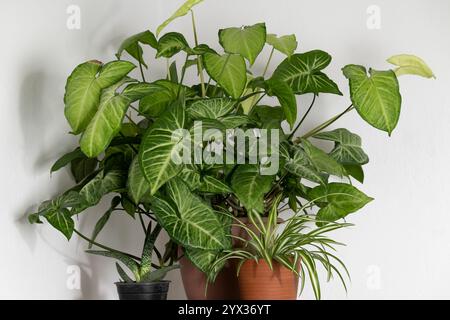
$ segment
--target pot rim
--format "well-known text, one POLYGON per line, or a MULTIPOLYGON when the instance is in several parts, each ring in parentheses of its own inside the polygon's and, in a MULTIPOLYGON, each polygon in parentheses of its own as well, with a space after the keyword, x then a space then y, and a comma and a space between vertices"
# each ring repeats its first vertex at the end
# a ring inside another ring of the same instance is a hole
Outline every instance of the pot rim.
POLYGON ((164 284, 168 283, 169 284, 173 281, 167 280, 159 280, 161 281, 147 282, 142 282, 138 283, 134 282, 130 283, 122 282, 115 282, 113 283, 117 286, 149 286, 159 284, 164 284))

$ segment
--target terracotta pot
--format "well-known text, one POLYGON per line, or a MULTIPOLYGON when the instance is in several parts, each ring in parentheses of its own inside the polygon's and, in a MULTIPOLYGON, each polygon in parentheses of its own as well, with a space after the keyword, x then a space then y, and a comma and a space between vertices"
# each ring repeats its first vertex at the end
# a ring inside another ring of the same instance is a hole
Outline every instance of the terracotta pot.
MULTIPOLYGON (((235 263, 229 263, 222 269, 214 283, 208 284, 207 294, 205 297, 205 289, 207 282, 205 274, 195 267, 188 259, 183 256, 179 262, 181 275, 186 295, 189 300, 240 300, 238 280, 236 275, 237 271, 235 263)), ((231 230, 232 235, 245 239, 249 239, 249 235, 244 229, 234 225, 231 230)), ((240 218, 240 220, 253 230, 256 232, 256 228, 252 226, 248 218, 240 218)), ((233 247, 237 248, 242 246, 242 242, 236 239, 233 239, 233 247)), ((181 247, 179 250, 179 257, 183 254, 181 247)), ((283 222, 283 220, 279 219, 279 223, 283 222)), ((263 218, 265 221, 267 218, 263 218)))
POLYGON ((207 282, 206 275, 198 269, 186 258, 182 257, 179 262, 182 279, 186 295, 189 300, 237 300, 240 298, 239 293, 239 288, 236 273, 236 269, 234 265, 229 263, 223 268, 217 277, 216 282, 208 284, 207 295, 205 295, 205 290, 207 282))
POLYGON ((272 271, 264 259, 257 262, 253 260, 248 260, 241 267, 238 281, 241 300, 297 300, 298 281, 298 277, 290 270, 279 263, 274 261, 273 264, 273 269, 272 271))

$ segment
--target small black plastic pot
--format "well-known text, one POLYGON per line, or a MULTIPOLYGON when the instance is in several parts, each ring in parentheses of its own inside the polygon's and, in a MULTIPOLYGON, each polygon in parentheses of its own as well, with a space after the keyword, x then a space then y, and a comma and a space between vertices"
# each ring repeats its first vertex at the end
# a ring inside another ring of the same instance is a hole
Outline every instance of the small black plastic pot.
POLYGON ((167 296, 169 288, 170 281, 157 281, 159 282, 141 283, 126 283, 118 282, 114 284, 116 284, 119 297, 119 300, 167 300, 167 296))

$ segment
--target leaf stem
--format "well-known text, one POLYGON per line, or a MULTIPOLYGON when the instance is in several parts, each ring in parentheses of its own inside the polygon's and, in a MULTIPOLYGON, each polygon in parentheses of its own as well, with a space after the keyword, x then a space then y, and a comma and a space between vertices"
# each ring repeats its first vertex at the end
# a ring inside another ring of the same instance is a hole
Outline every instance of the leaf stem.
POLYGON ((306 139, 316 134, 326 128, 332 124, 344 115, 350 111, 354 109, 354 107, 352 103, 349 107, 339 114, 333 117, 327 121, 313 129, 301 137, 301 139, 306 139))
POLYGON ((74 229, 74 232, 80 237, 91 244, 108 251, 114 252, 120 254, 125 255, 135 260, 139 261, 142 259, 138 257, 121 251, 114 249, 98 243, 96 242, 84 235, 76 229, 74 229))
MULTIPOLYGON (((201 83, 202 97, 206 97, 205 81, 203 71, 202 55, 197 55, 197 68, 201 83)), ((199 46, 198 39, 197 31, 196 27, 195 18, 193 10, 190 10, 193 30, 194 36, 195 46, 199 46)))
POLYGON ((266 93, 265 93, 260 96, 262 97, 258 97, 260 98, 254 103, 252 107, 258 105, 258 103, 268 94, 266 93))
POLYGON ((317 97, 315 93, 312 101, 308 109, 296 127, 291 133, 288 137, 287 140, 290 140, 303 123, 314 105, 316 98, 317 97))
POLYGON ((267 62, 264 70, 262 76, 263 77, 265 76, 268 70, 268 68, 272 59, 275 49, 273 46, 272 49, 270 53, 269 58, 267 62))
POLYGON ((135 121, 127 114, 125 114, 126 117, 132 124, 137 125, 135 121))
POLYGON ((142 62, 142 58, 141 51, 139 49, 139 45, 137 42, 136 44, 138 55, 139 66, 143 82, 146 82, 145 76, 144 74, 142 62))
POLYGON ((144 221, 142 217, 142 214, 140 213, 138 213, 139 219, 145 235, 147 233, 147 229, 145 225, 144 221))

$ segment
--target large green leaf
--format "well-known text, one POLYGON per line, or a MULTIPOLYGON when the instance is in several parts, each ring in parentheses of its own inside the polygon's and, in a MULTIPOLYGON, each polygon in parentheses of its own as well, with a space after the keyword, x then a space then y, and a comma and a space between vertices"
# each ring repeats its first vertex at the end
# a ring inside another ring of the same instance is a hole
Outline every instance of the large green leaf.
POLYGON ((297 48, 298 45, 295 34, 290 35, 286 35, 278 37, 274 34, 267 34, 267 37, 266 42, 277 50, 283 53, 289 57, 293 54, 297 48))
POLYGON ((233 174, 231 181, 231 186, 239 200, 248 211, 255 210, 261 213, 264 211, 264 197, 267 192, 269 192, 271 187, 274 176, 265 175, 261 175, 260 170, 258 165, 245 164, 238 167, 233 174))
POLYGON ((269 94, 277 97, 283 110, 286 119, 292 128, 294 127, 297 117, 297 104, 295 96, 292 90, 285 82, 272 78, 266 82, 269 89, 269 94))
POLYGON ((144 176, 140 167, 138 155, 133 160, 129 170, 128 179, 127 184, 128 194, 135 204, 137 204, 140 202, 144 195, 150 192, 150 185, 144 176))
POLYGON ((324 186, 319 186, 310 190, 308 194, 309 199, 312 200, 319 199, 316 201, 320 204, 321 208, 317 214, 317 219, 323 221, 328 221, 332 222, 345 217, 349 214, 355 212, 374 199, 369 197, 351 185, 340 183, 331 183, 324 186))
POLYGON ((369 159, 367 155, 361 147, 361 138, 357 135, 351 132, 344 128, 340 128, 335 130, 327 132, 322 132, 315 135, 314 134, 314 138, 331 141, 335 141, 335 146, 329 155, 340 163, 346 165, 363 165, 368 163, 369 159))
POLYGON ((157 58, 161 57, 170 58, 181 51, 189 51, 189 46, 185 38, 182 34, 175 32, 170 32, 161 37, 158 42, 158 47, 157 58))
POLYGON ((217 250, 224 249, 227 241, 224 228, 213 209, 191 192, 186 184, 180 178, 174 178, 167 183, 167 193, 173 205, 161 198, 153 197, 151 202, 153 211, 161 224, 171 237, 173 239, 184 247, 211 250, 217 250))
POLYGON ((147 68, 147 66, 143 59, 143 50, 140 44, 145 44, 150 46, 157 50, 158 46, 158 43, 156 38, 153 33, 148 30, 137 34, 136 34, 124 40, 115 56, 120 59, 124 51, 125 51, 138 61, 140 61, 143 66, 147 68))
POLYGON ((139 154, 141 167, 145 176, 151 187, 151 194, 153 194, 166 182, 178 174, 182 167, 176 164, 172 161, 172 157, 177 148, 179 141, 172 140, 172 134, 175 130, 184 128, 185 118, 185 111, 182 101, 175 101, 165 112, 147 131, 142 141, 139 154))
POLYGON ((239 54, 226 54, 221 56, 213 53, 206 53, 204 56, 205 67, 209 76, 213 79, 232 97, 236 99, 240 97, 244 90, 247 82, 246 67, 244 59, 239 54))
POLYGON ((236 102, 230 99, 226 98, 213 98, 209 99, 200 99, 195 101, 191 104, 187 110, 190 116, 194 119, 201 119, 205 118, 210 119, 218 119, 222 117, 227 115, 234 110, 236 106, 236 102))
POLYGON ((285 164, 285 169, 289 172, 301 178, 303 178, 312 182, 323 184, 327 183, 327 177, 318 170, 311 161, 307 153, 300 147, 296 147, 293 156, 288 158, 285 164))
POLYGON ((259 23, 254 25, 236 28, 221 29, 219 32, 219 40, 226 53, 239 54, 244 57, 253 65, 257 57, 264 47, 266 40, 266 27, 264 23, 259 23))
POLYGON ((302 145, 311 162, 318 171, 330 174, 341 177, 343 176, 345 171, 341 164, 332 157, 320 149, 315 146, 307 140, 302 140, 302 145))
POLYGON ((332 58, 328 53, 319 50, 315 50, 300 54, 295 54, 285 59, 277 68, 274 72, 273 78, 283 81, 290 85, 291 88, 295 94, 300 94, 313 93, 317 94, 322 93, 342 94, 337 86, 327 75, 322 72, 330 63, 332 58))
POLYGON ((355 65, 348 65, 342 69, 344 74, 349 80, 351 101, 363 119, 371 125, 378 129, 385 131, 390 135, 395 128, 398 122, 400 116, 401 104, 402 99, 400 94, 398 81, 394 72, 390 70, 386 71, 369 70, 369 77, 366 70, 363 66, 355 65))
POLYGON ((392 64, 398 67, 394 71, 397 76, 406 75, 417 75, 426 78, 435 78, 433 72, 423 60, 417 56, 405 54, 400 54, 402 55, 397 55, 390 57, 387 61, 392 64))
POLYGON ((135 67, 132 63, 124 61, 116 61, 103 65, 97 61, 90 61, 77 66, 67 80, 66 89, 64 100, 65 104, 65 115, 72 129, 73 133, 78 134, 85 130, 90 121, 94 116, 97 110, 100 100, 101 90, 111 86, 123 79, 135 67))
POLYGON ((202 0, 187 0, 182 6, 178 8, 176 12, 161 24, 157 29, 157 36, 159 35, 162 30, 174 20, 187 14, 188 14, 191 9, 196 5, 204 1, 202 0))

